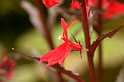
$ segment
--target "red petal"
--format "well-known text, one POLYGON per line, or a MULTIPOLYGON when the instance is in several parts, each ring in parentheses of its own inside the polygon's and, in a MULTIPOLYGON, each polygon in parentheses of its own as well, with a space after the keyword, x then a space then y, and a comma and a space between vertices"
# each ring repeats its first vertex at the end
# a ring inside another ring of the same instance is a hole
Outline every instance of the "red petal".
POLYGON ((50 66, 57 64, 63 64, 65 59, 69 54, 71 51, 72 50, 79 51, 81 47, 79 43, 77 44, 78 43, 73 43, 70 41, 69 40, 67 34, 68 25, 64 20, 64 18, 61 18, 61 25, 64 31, 63 34, 63 39, 65 42, 58 47, 44 55, 40 57, 40 62, 47 62, 49 67, 50 66))
POLYGON ((50 8, 54 6, 55 6, 55 5, 60 3, 60 0, 43 0, 44 5, 48 8, 50 8))
POLYGON ((63 64, 65 57, 67 57, 70 51, 71 51, 71 47, 67 44, 69 43, 63 43, 63 44, 51 51, 45 55, 40 58, 40 61, 43 62, 48 62, 48 66, 51 66, 55 64, 63 64))
POLYGON ((63 31, 67 31, 68 27, 68 25, 65 21, 64 18, 61 18, 61 27, 65 30, 63 31))
MULTIPOLYGON (((115 16, 119 15, 124 14, 124 4, 123 4, 119 2, 117 1, 119 0, 104 0, 102 1, 103 7, 105 10, 105 12, 103 12, 103 18, 110 19, 114 16, 115 16)), ((94 6, 98 5, 96 3, 97 0, 87 0, 87 3, 89 7, 94 6)))
POLYGON ((76 0, 72 0, 71 4, 71 8, 74 9, 80 9, 80 3, 76 0))
MULTIPOLYGON (((96 7, 97 5, 97 0, 88 0, 86 1, 88 6, 92 7, 96 7)), ((102 3, 104 8, 109 4, 109 0, 102 0, 102 3)))
POLYGON ((67 30, 69 26, 65 21, 64 18, 61 18, 61 26, 63 29, 64 30, 62 39, 65 41, 69 41, 68 40, 67 30))
POLYGON ((108 6, 103 14, 103 18, 104 17, 108 19, 110 19, 114 16, 115 16, 119 15, 124 14, 124 4, 120 3, 116 1, 112 1, 114 2, 109 2, 109 6, 108 6))

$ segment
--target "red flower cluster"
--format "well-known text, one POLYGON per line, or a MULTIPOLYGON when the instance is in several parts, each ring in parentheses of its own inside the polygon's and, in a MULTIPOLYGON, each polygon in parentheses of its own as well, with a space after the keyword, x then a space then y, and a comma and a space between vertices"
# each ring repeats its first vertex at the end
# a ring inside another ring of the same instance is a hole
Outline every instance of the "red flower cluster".
MULTIPOLYGON (((103 18, 110 19, 114 16, 121 15, 119 14, 124 14, 124 4, 119 2, 120 1, 114 0, 102 0, 102 6, 104 10, 102 14, 103 16, 103 18)), ((97 0, 87 0, 87 3, 89 7, 96 7, 97 3, 97 0)))
POLYGON ((48 8, 50 8, 60 3, 60 0, 43 0, 44 5, 48 8))
MULTIPOLYGON (((61 0, 43 0, 43 2, 46 7, 46 8, 50 8, 58 4, 60 4, 61 0)), ((80 3, 76 0, 72 0, 71 4, 71 8, 74 9, 80 9, 80 3)))
POLYGON ((73 42, 68 39, 67 30, 69 26, 68 25, 64 20, 65 19, 61 18, 61 25, 64 31, 62 37, 61 35, 61 39, 65 42, 63 43, 59 46, 53 50, 44 55, 40 57, 40 62, 47 62, 48 64, 48 66, 52 66, 53 65, 58 64, 62 65, 63 64, 65 59, 69 54, 72 50, 75 51, 81 51, 81 47, 82 48, 80 44, 75 42, 73 42))
POLYGON ((12 79, 13 73, 14 68, 15 70, 16 62, 15 61, 11 59, 7 56, 5 55, 2 59, 1 63, 0 64, 0 76, 3 77, 4 77, 9 80, 12 79))
POLYGON ((109 2, 109 3, 106 9, 105 8, 105 13, 104 11, 103 16, 109 19, 113 17, 114 16, 115 16, 119 15, 124 14, 124 4, 121 3, 117 1, 113 1, 109 2))
MULTIPOLYGON (((121 3, 116 0, 102 0, 102 4, 103 2, 102 7, 103 7, 105 11, 103 13, 103 17, 109 19, 113 17, 114 16, 121 15, 119 14, 124 14, 124 4, 121 3)), ((60 0, 43 0, 44 5, 48 8, 50 8, 60 3, 62 1, 60 0)), ((71 5, 71 9, 80 9, 80 3, 76 0, 72 0, 70 7, 71 5)), ((92 7, 96 7, 97 3, 97 0, 86 0, 87 6, 88 8, 92 7)))

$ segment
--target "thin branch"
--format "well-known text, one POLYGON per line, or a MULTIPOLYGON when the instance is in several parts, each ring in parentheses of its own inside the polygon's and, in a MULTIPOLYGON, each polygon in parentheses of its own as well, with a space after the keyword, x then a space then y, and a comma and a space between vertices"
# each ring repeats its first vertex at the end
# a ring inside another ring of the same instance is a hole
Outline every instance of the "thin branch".
POLYGON ((56 68, 58 80, 58 82, 64 82, 63 75, 62 77, 62 73, 63 72, 59 71, 59 65, 55 65, 58 66, 56 68))
POLYGON ((55 48, 54 47, 53 41, 52 38, 51 33, 48 27, 48 21, 45 17, 45 12, 44 14, 43 9, 40 8, 41 6, 42 1, 38 0, 34 0, 36 6, 39 10, 40 14, 39 12, 40 16, 40 18, 43 25, 44 26, 40 28, 43 28, 44 32, 45 32, 44 35, 51 49, 55 48))
MULTIPOLYGON (((72 71, 67 70, 63 67, 59 65, 55 65, 51 67, 57 70, 57 72, 58 72, 62 74, 64 74, 70 77, 76 81, 77 82, 85 82, 85 81, 81 79, 80 75, 77 74, 72 72, 72 71)), ((31 56, 34 54, 30 54, 30 56, 22 52, 16 51, 12 52, 15 54, 16 57, 17 55, 24 58, 32 60, 39 61, 41 59, 39 57, 31 56)), ((64 82, 63 78, 61 81, 62 82, 64 82)), ((42 63, 47 64, 45 62, 42 63)), ((61 79, 61 78, 60 77, 60 79, 61 79)))
POLYGON ((104 34, 103 34, 96 39, 96 41, 94 41, 91 47, 91 49, 92 51, 90 52, 94 53, 96 49, 103 39, 104 40, 106 38, 110 38, 123 27, 121 26, 124 26, 124 25, 120 25, 119 27, 115 29, 110 32, 108 32, 104 34))
POLYGON ((86 7, 85 0, 82 0, 82 10, 81 8, 82 12, 82 29, 83 27, 85 37, 86 47, 88 50, 90 47, 90 43, 91 45, 90 41, 91 43, 90 38, 89 28, 88 19, 86 7))
POLYGON ((38 31, 42 33, 50 47, 52 50, 54 47, 54 45, 52 39, 51 32, 48 27, 49 23, 48 25, 48 21, 45 17, 45 12, 44 14, 43 9, 39 8, 41 7, 41 1, 39 0, 35 0, 35 4, 36 6, 33 5, 26 0, 22 0, 21 3, 21 7, 25 9, 24 10, 29 14, 29 17, 31 22, 38 31))
POLYGON ((78 75, 69 70, 67 70, 63 67, 59 65, 59 66, 56 67, 56 66, 53 68, 57 69, 62 73, 66 75, 67 75, 73 79, 77 82, 85 82, 85 81, 80 79, 82 78, 78 75))
POLYGON ((58 71, 56 68, 57 72, 58 82, 64 82, 64 81, 61 71, 58 71), (61 78, 60 79, 60 77, 61 77, 61 78))

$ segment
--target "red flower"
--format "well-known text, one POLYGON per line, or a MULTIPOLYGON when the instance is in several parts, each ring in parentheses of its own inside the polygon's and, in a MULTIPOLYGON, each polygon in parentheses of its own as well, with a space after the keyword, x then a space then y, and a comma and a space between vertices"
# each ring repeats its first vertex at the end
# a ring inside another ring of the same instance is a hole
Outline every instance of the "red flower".
MULTIPOLYGON (((102 0, 102 6, 104 10, 102 14, 103 16, 103 18, 110 19, 114 16, 115 16, 119 15, 124 14, 124 4, 123 4, 116 0, 102 0)), ((97 0, 87 0, 87 3, 89 7, 94 7, 95 5, 95 8, 97 4, 96 3, 97 0)))
POLYGON ((44 5, 48 8, 50 8, 60 3, 60 0, 43 0, 44 5))
POLYGON ((14 68, 15 70, 16 62, 15 61, 9 58, 7 58, 9 57, 5 55, 2 60, 0 64, 0 76, 4 77, 9 80, 12 79, 13 73, 14 68))
POLYGON ((115 16, 119 15, 124 14, 124 4, 121 3, 117 1, 113 1, 109 2, 109 3, 106 9, 105 8, 105 13, 104 11, 103 16, 109 19, 113 17, 114 16, 115 16))
POLYGON ((76 0, 72 0, 71 4, 71 8, 74 9, 80 9, 80 3, 76 0))
POLYGON ((64 42, 59 46, 53 50, 44 55, 40 57, 40 61, 43 62, 47 62, 48 64, 48 66, 52 66, 53 65, 58 64, 62 65, 64 62, 65 58, 69 55, 72 50, 77 51, 81 51, 81 45, 79 43, 73 42, 68 39, 67 31, 68 27, 68 24, 63 20, 65 19, 61 18, 61 25, 64 31, 63 34, 61 38, 64 42))

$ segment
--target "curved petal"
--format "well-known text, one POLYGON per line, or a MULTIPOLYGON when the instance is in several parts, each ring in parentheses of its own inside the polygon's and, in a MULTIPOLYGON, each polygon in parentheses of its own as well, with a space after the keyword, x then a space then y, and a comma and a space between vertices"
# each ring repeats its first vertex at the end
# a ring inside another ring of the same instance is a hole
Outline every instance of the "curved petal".
POLYGON ((63 35, 62 39, 65 41, 69 40, 68 39, 67 30, 69 26, 65 21, 64 18, 61 18, 61 28, 62 26, 64 33, 63 31, 63 35))
POLYGON ((80 3, 76 0, 72 0, 71 4, 71 8, 74 9, 80 9, 80 3))
POLYGON ((60 0, 43 0, 44 5, 48 8, 50 8, 54 6, 55 6, 55 5, 60 3, 60 0))
POLYGON ((48 67, 49 66, 56 64, 63 64, 65 57, 67 57, 69 53, 71 50, 71 48, 68 43, 63 43, 63 44, 51 51, 45 55, 40 58, 40 61, 43 62, 47 62, 48 63, 48 67))

